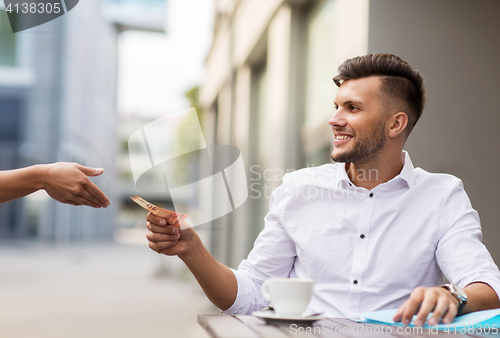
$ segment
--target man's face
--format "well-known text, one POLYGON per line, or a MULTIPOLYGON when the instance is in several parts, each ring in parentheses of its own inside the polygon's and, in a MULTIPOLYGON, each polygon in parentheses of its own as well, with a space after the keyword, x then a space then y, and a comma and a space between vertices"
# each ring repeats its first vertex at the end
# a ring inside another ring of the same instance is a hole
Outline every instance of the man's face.
POLYGON ((336 97, 335 102, 336 112, 329 122, 332 128, 335 137, 334 144, 335 148, 331 155, 332 159, 336 162, 352 163, 367 163, 376 158, 384 147, 386 141, 385 128, 387 117, 383 105, 383 94, 381 91, 382 82, 380 77, 369 77, 358 79, 345 81, 341 86, 336 97))

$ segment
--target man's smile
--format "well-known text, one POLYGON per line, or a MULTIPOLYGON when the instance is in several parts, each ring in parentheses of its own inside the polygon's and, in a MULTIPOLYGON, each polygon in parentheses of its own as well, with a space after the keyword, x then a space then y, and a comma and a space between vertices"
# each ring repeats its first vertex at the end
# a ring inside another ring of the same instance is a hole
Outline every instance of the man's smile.
POLYGON ((346 143, 351 139, 354 137, 351 135, 340 133, 335 133, 334 136, 335 136, 334 140, 334 144, 335 146, 340 145, 346 143))

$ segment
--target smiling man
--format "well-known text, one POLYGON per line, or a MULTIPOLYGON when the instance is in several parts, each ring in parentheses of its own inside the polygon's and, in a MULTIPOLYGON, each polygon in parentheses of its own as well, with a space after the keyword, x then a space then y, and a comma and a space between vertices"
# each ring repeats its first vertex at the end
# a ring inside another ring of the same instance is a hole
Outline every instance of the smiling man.
POLYGON ((273 192, 265 225, 247 259, 235 271, 217 262, 202 245, 198 236, 191 228, 182 230, 151 214, 147 216, 150 247, 160 253, 179 256, 193 273, 211 301, 227 313, 247 314, 261 309, 268 304, 261 295, 260 286, 269 277, 289 277, 315 280, 314 293, 307 312, 324 312, 328 317, 356 317, 358 313, 389 309, 398 309, 394 320, 408 324, 413 315, 417 314, 416 325, 422 325, 430 312, 434 313, 428 323, 449 322, 458 314, 499 307, 500 273, 481 240, 481 230, 477 212, 473 209, 460 180, 450 175, 429 173, 419 168, 414 168, 408 153, 402 150, 406 141, 422 113, 425 98, 422 75, 397 56, 386 54, 373 54, 349 59, 339 67, 339 75, 333 79, 340 88, 335 99, 336 112, 329 122, 335 138, 332 159, 337 163, 299 170, 284 176, 282 185, 273 192), (443 275, 451 282, 445 285, 443 275))

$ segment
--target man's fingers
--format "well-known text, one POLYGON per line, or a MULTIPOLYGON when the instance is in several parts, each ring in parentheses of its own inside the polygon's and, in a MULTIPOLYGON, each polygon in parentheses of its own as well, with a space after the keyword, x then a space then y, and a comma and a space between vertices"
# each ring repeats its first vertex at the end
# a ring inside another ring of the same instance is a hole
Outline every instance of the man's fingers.
POLYGON ((165 219, 154 215, 155 214, 149 213, 146 218, 147 221, 153 224, 154 224, 158 225, 163 226, 167 225, 167 223, 165 219))
POLYGON ((404 325, 409 325, 414 315, 416 314, 419 307, 422 302, 424 297, 425 289, 421 287, 416 287, 412 292, 406 304, 401 320, 404 325))
POLYGON ((153 250, 159 253, 161 253, 161 251, 172 247, 176 245, 177 243, 177 241, 162 242, 154 242, 150 241, 149 243, 149 247, 153 250))
POLYGON ((429 325, 434 325, 438 324, 448 310, 448 307, 449 303, 446 298, 440 297, 437 302, 437 304, 434 309, 432 317, 428 320, 429 325))
POLYGON ((452 322, 458 313, 458 308, 456 304, 454 303, 448 303, 448 310, 444 316, 442 320, 444 324, 448 324, 452 322))
POLYGON ((146 226, 150 231, 154 233, 169 234, 178 234, 179 232, 179 227, 176 227, 171 225, 165 226, 159 226, 148 222, 147 221, 146 226))
POLYGON ((434 309, 438 300, 438 296, 433 292, 435 291, 431 289, 427 289, 427 292, 426 292, 422 303, 419 310, 416 318, 415 319, 415 325, 418 326, 423 326, 430 312, 432 312, 434 309))
POLYGON ((393 321, 396 322, 400 322, 402 318, 402 316, 406 307, 406 302, 407 304, 406 300, 397 310, 393 318, 393 321))
POLYGON ((154 242, 159 242, 176 241, 180 238, 180 234, 171 235, 158 233, 149 232, 146 236, 149 241, 154 242))

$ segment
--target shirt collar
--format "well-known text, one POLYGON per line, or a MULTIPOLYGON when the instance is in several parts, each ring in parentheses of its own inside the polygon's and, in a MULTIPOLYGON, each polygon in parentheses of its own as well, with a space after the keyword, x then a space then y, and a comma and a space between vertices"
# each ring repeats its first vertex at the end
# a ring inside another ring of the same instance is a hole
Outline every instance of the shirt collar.
MULTIPOLYGON (((401 179, 407 182, 409 188, 413 187, 415 183, 415 169, 408 153, 403 150, 402 155, 403 167, 400 173, 395 177, 388 182, 396 180, 401 179)), ((345 164, 339 163, 337 177, 338 178, 337 182, 337 186, 343 185, 344 187, 348 185, 353 185, 348 176, 345 168, 345 164)))
POLYGON ((403 151, 403 164, 404 164, 403 168, 398 176, 395 176, 401 178, 406 181, 410 189, 414 186, 415 182, 415 169, 408 153, 409 152, 403 151))
POLYGON ((346 171, 345 164, 343 163, 338 163, 337 178, 337 187, 341 186, 345 187, 349 185, 353 185, 350 180, 348 176, 346 171))

